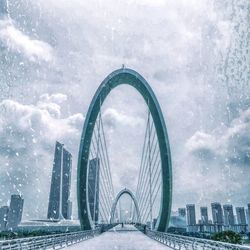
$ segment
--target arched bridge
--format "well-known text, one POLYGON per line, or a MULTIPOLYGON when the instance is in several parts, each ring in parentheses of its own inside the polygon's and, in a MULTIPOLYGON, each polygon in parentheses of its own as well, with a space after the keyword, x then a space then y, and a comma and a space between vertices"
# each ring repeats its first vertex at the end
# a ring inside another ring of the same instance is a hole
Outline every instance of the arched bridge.
POLYGON ((208 240, 165 233, 168 226, 171 208, 172 196, 172 177, 170 147, 164 118, 160 106, 152 89, 145 79, 134 70, 123 68, 113 72, 106 77, 97 90, 90 105, 85 121, 80 143, 77 178, 77 188, 78 210, 82 231, 19 239, 0 241, 0 249, 60 249, 69 246, 71 250, 84 249, 113 249, 117 246, 121 249, 127 249, 133 247, 133 249, 237 249, 250 249, 246 247, 208 240), (140 93, 144 100, 147 107, 144 143, 143 144, 136 189, 135 193, 128 189, 122 189, 115 197, 108 153, 108 145, 105 134, 105 128, 102 118, 102 106, 106 98, 112 90, 122 84, 130 85, 140 93), (125 194, 129 195, 134 205, 131 222, 136 223, 136 229, 133 225, 113 225, 119 218, 116 207, 120 200, 125 194), (95 238, 79 244, 75 244, 94 237, 95 238), (143 232, 150 237, 145 237, 139 230, 143 232), (95 237, 108 230, 102 236, 95 237), (113 226, 115 226, 115 230, 111 231, 113 226))
POLYGON ((111 213, 110 224, 111 224, 115 223, 114 219, 115 215, 115 211, 117 206, 117 204, 119 200, 122 196, 122 195, 127 194, 130 196, 133 201, 135 208, 137 216, 137 220, 140 224, 141 223, 141 219, 140 214, 138 203, 135 196, 134 195, 130 190, 125 188, 126 189, 121 190, 117 195, 112 206, 111 213))
POLYGON ((97 224, 109 223, 111 214, 114 197, 114 189, 113 187, 106 140, 102 118, 102 106, 109 93, 115 88, 121 85, 126 84, 133 87, 143 98, 147 107, 147 112, 145 115, 146 125, 144 142, 139 172, 137 188, 135 196, 130 195, 133 201, 137 200, 136 209, 140 215, 140 222, 144 224, 148 224, 158 231, 164 232, 168 225, 170 215, 172 198, 172 174, 170 149, 166 126, 160 106, 152 89, 146 80, 138 73, 131 69, 123 68, 115 71, 106 77, 97 90, 91 102, 85 121, 81 138, 78 162, 77 185, 78 209, 82 229, 87 230, 94 228, 97 224))

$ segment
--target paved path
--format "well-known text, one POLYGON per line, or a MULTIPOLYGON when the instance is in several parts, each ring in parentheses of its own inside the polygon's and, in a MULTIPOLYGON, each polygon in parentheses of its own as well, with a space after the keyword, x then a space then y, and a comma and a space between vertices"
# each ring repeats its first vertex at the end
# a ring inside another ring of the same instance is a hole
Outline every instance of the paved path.
POLYGON ((67 248, 70 250, 166 250, 171 249, 156 241, 149 238, 132 226, 127 225, 123 228, 119 225, 113 229, 98 236, 92 239, 87 240, 81 243, 76 244, 67 248))

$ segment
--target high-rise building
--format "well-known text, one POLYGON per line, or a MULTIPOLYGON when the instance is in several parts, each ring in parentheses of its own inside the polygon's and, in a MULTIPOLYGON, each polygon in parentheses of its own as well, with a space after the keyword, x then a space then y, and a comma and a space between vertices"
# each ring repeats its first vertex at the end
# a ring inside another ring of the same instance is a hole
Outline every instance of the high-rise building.
POLYGON ((246 225, 247 223, 246 224, 246 219, 245 208, 243 207, 236 207, 236 211, 237 221, 239 225, 246 225))
POLYGON ((92 220, 96 223, 98 222, 99 208, 99 180, 100 166, 100 162, 99 158, 95 158, 91 160, 90 160, 89 164, 88 181, 88 199, 90 212, 92 220))
POLYGON ((208 222, 208 208, 206 207, 200 207, 201 218, 201 222, 202 224, 206 224, 207 226, 208 222))
POLYGON ((195 205, 193 204, 188 204, 186 205, 187 215, 187 222, 188 226, 195 226, 196 224, 196 218, 195 209, 195 205))
POLYGON ((13 230, 17 228, 19 223, 21 222, 23 209, 24 199, 19 195, 12 195, 8 214, 7 228, 10 230, 13 230))
POLYGON ((48 210, 47 219, 68 219, 71 217, 68 207, 70 203, 69 201, 70 191, 71 178, 72 160, 72 155, 65 149, 63 144, 56 142, 53 168, 52 172, 51 185, 48 210))
POLYGON ((70 193, 71 179, 72 159, 72 155, 64 148, 63 149, 63 171, 62 190, 62 214, 65 219, 70 219, 71 217, 72 204, 70 200, 69 202, 70 193))
POLYGON ((248 209, 248 214, 247 218, 248 222, 248 226, 250 227, 250 203, 249 202, 248 207, 247 211, 248 209))
POLYGON ((6 229, 8 216, 9 208, 8 206, 4 206, 0 208, 0 231, 5 231, 6 229))
POLYGON ((231 226, 235 225, 235 222, 233 210, 233 206, 231 205, 223 205, 224 215, 224 222, 225 226, 231 226))
POLYGON ((186 208, 178 208, 178 215, 181 217, 186 217, 186 208))
POLYGON ((220 203, 214 202, 216 203, 213 203, 211 204, 212 210, 213 223, 216 225, 223 225, 223 214, 222 207, 220 203))

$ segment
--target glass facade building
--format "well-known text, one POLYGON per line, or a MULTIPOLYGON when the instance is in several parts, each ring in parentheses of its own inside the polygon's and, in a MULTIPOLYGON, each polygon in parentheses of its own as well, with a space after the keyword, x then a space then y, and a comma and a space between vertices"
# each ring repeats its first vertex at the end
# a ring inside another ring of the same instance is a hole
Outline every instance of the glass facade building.
POLYGON ((225 205, 223 206, 224 214, 224 225, 227 226, 233 226, 235 224, 235 220, 234 216, 233 207, 232 205, 225 205))
POLYGON ((195 226, 196 224, 196 218, 195 209, 195 205, 193 204, 188 204, 186 205, 187 213, 187 222, 188 226, 195 226))
POLYGON ((71 219, 71 213, 70 215, 72 209, 68 208, 72 206, 69 200, 70 194, 71 177, 72 161, 72 155, 65 149, 63 144, 56 142, 54 157, 54 161, 52 173, 51 185, 48 210, 47 219, 71 219))
POLYGON ((0 231, 5 231, 6 229, 8 217, 9 207, 7 206, 2 206, 0 209, 0 231))
POLYGON ((21 222, 23 210, 24 199, 19 195, 12 195, 8 214, 7 229, 9 230, 13 230, 17 228, 19 223, 21 222))

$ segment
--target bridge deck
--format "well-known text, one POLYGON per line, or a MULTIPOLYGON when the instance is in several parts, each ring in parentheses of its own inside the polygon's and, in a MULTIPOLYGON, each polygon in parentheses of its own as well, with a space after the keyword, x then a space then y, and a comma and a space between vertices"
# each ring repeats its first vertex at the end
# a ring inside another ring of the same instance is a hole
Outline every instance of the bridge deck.
POLYGON ((69 250, 165 250, 170 248, 156 241, 149 238, 139 231, 133 226, 127 225, 122 229, 120 225, 106 232, 101 235, 96 237, 69 247, 69 250))

